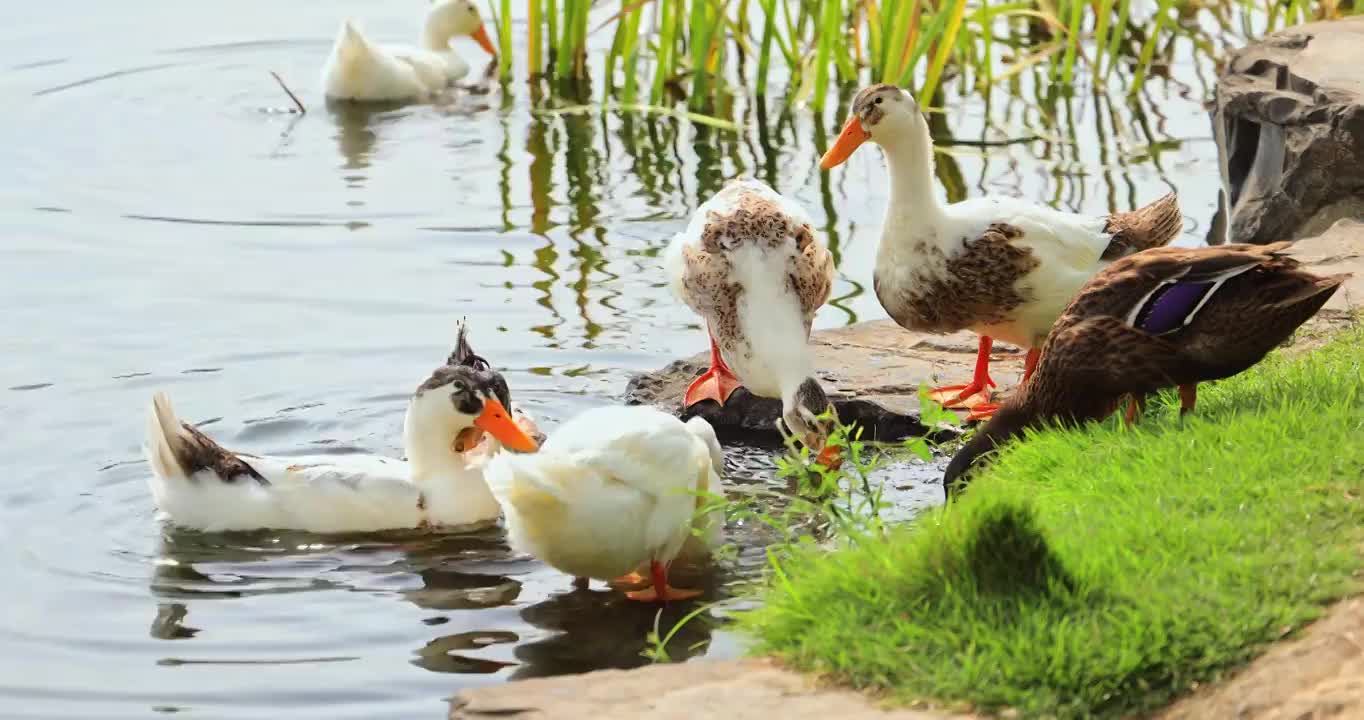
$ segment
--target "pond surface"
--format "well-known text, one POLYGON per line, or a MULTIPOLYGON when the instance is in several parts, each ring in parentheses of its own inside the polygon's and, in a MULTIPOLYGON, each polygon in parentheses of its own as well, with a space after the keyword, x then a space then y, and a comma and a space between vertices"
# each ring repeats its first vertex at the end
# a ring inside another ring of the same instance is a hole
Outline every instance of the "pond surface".
MULTIPOLYGON (((290 534, 202 535, 163 528, 155 519, 140 448, 150 394, 167 389, 183 415, 231 447, 263 453, 398 453, 405 399, 448 352, 459 317, 469 317, 475 348, 505 370, 514 394, 548 430, 575 412, 618 399, 630 374, 705 348, 700 325, 668 292, 656 256, 695 206, 736 172, 753 172, 809 207, 836 250, 840 276, 819 328, 882 317, 869 283, 884 201, 880 153, 863 151, 832 175, 818 173, 816 160, 844 111, 785 113, 775 97, 764 111, 738 100, 723 113, 744 127, 738 134, 642 115, 535 115, 523 86, 445 103, 364 113, 328 111, 320 96, 317 74, 341 16, 354 14, 376 38, 414 38, 423 2, 90 2, 51 0, 0 26, 1 167, 0 182, 0 405, 5 431, 0 500, 0 691, 9 717, 142 717, 179 710, 203 717, 441 717, 457 688, 518 678, 639 664, 654 614, 603 591, 572 593, 568 579, 508 550, 499 533, 341 538, 290 534), (288 106, 269 72, 278 70, 312 109, 303 118, 272 110, 288 106)), ((1039 106, 998 96, 989 108, 972 95, 954 100, 939 130, 969 139, 1042 135, 1036 143, 955 148, 943 174, 955 195, 1000 191, 1095 214, 1146 202, 1173 188, 1181 191, 1190 244, 1200 243, 1216 203, 1218 172, 1196 63, 1147 89, 1138 113, 1091 93, 1039 106)), ((737 654, 737 638, 699 622, 681 631, 673 656, 737 654)), ((937 500, 935 474, 893 470, 905 508, 937 500)), ((732 527, 744 552, 716 581, 718 594, 761 562, 760 537, 732 527)), ((731 449, 728 476, 735 483, 769 482, 771 465, 762 454, 731 449)), ((463 42, 460 51, 482 63, 477 47, 463 42)))

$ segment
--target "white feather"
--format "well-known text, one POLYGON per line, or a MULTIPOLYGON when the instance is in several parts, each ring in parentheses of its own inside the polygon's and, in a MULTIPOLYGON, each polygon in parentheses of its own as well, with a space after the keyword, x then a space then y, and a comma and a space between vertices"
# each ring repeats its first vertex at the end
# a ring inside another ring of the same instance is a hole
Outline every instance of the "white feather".
POLYGON ((694 519, 701 491, 718 492, 723 454, 711 428, 698 418, 685 424, 673 416, 651 408, 634 406, 591 409, 560 426, 535 455, 499 454, 486 467, 487 483, 504 508, 508 538, 515 549, 532 555, 563 572, 580 577, 610 579, 629 572, 652 560, 667 564, 680 555, 704 554, 718 540, 724 518, 718 512, 694 519), (702 529, 702 541, 688 544, 694 526, 702 529))
MULTIPOLYGON (((482 479, 482 466, 499 446, 490 435, 480 447, 458 459, 448 449, 451 437, 445 428, 426 428, 417 398, 408 409, 406 440, 410 457, 425 463, 417 470, 410 462, 377 456, 267 457, 235 453, 265 479, 264 483, 247 474, 223 478, 208 468, 189 475, 176 459, 175 447, 192 439, 175 414, 165 393, 157 393, 150 408, 146 452, 153 471, 148 483, 159 511, 175 525, 209 531, 269 529, 296 529, 317 532, 354 532, 416 527, 426 524, 452 528, 495 522, 501 511, 482 479), (420 436, 429 429, 444 434, 445 453, 420 450, 420 436)), ((448 397, 432 400, 448 405, 448 397)))
MULTIPOLYGON (((741 287, 737 309, 739 326, 733 336, 717 336, 724 358, 747 389, 760 396, 787 399, 804 379, 813 375, 813 362, 807 345, 812 315, 806 317, 799 298, 787 283, 791 267, 801 252, 794 239, 772 248, 740 239, 727 254, 731 272, 725 283, 741 287)), ((673 293, 706 321, 713 330, 717 327, 717 299, 689 292, 686 286, 688 269, 683 248, 699 249, 711 214, 729 215, 746 195, 755 195, 777 205, 795 224, 813 224, 806 210, 757 179, 745 178, 733 181, 697 209, 685 230, 674 237, 663 259, 673 293)), ((824 241, 816 234, 812 240, 824 249, 824 241)), ((832 283, 833 267, 829 266, 828 281, 832 283)))
POLYGON ((433 4, 426 17, 420 46, 374 43, 366 37, 352 20, 343 21, 323 70, 322 77, 326 96, 333 99, 376 102, 422 100, 444 91, 452 83, 466 76, 470 69, 468 64, 448 46, 454 36, 471 34, 483 26, 475 7, 466 0, 442 0, 433 4))

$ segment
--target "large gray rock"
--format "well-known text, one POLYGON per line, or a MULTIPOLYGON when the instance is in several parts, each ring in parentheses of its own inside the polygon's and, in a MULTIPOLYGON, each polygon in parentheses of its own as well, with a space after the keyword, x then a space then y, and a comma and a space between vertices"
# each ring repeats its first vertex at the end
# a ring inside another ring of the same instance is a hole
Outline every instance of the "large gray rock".
MULTIPOLYGON (((978 336, 968 331, 942 336, 908 332, 890 320, 878 320, 813 333, 810 342, 819 376, 842 421, 862 425, 865 439, 891 441, 932 431, 919 422, 918 386, 967 382, 973 370, 978 336)), ((779 438, 775 424, 781 412, 780 400, 754 396, 741 388, 733 394, 723 408, 708 400, 683 412, 682 398, 689 383, 707 367, 707 353, 677 361, 657 371, 633 377, 626 390, 626 403, 653 405, 686 418, 694 414, 706 418, 720 433, 761 435, 768 442, 779 438)), ((1018 348, 997 341, 991 371, 999 399, 1012 390, 1021 376, 1023 354, 1018 348)))
POLYGON ((1230 241, 1258 243, 1297 239, 1319 234, 1340 218, 1364 217, 1364 17, 1300 25, 1271 35, 1234 53, 1218 81, 1213 112, 1213 128, 1218 141, 1230 241))

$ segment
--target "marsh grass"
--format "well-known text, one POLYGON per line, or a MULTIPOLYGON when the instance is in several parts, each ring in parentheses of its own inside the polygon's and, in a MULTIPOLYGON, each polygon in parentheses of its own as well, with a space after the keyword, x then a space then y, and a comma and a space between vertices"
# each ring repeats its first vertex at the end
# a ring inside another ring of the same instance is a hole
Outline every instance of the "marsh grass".
POLYGON ((774 555, 761 607, 738 617, 739 626, 758 640, 755 651, 776 654, 797 668, 833 675, 855 686, 885 690, 901 701, 922 699, 992 708, 1013 707, 1027 717, 1118 717, 1150 708, 1251 658, 1265 645, 1320 615, 1323 604, 1359 590, 1364 531, 1364 330, 1347 331, 1316 351, 1290 359, 1277 354, 1241 376, 1200 388, 1198 412, 1181 420, 1171 399, 1153 405, 1139 426, 1129 430, 1116 418, 1075 431, 1045 430, 1009 446, 952 506, 930 511, 906 527, 866 530, 847 522, 840 548, 831 553, 795 543, 774 555))
MULTIPOLYGON (((1154 70, 1171 62, 1178 42, 1190 42, 1196 54, 1217 56, 1228 47, 1291 24, 1354 14, 1364 9, 1358 0, 1287 0, 1265 3, 1248 0, 1214 0, 1197 4, 1163 0, 1021 0, 1003 3, 968 0, 630 0, 594 7, 590 0, 526 0, 526 79, 537 80, 547 74, 559 79, 550 89, 578 88, 591 72, 588 39, 598 33, 611 38, 601 63, 604 99, 636 104, 641 81, 648 85, 647 105, 657 106, 685 99, 692 111, 705 109, 718 91, 743 89, 760 97, 772 90, 774 72, 784 81, 788 99, 821 110, 838 89, 878 80, 907 87, 929 102, 947 78, 970 78, 968 85, 980 90, 1035 65, 1045 64, 1049 81, 1067 89, 1082 81, 1098 87, 1112 81, 1115 67, 1130 93, 1137 94, 1154 70)), ((495 12, 503 58, 502 79, 512 77, 512 0, 497 0, 495 12)))

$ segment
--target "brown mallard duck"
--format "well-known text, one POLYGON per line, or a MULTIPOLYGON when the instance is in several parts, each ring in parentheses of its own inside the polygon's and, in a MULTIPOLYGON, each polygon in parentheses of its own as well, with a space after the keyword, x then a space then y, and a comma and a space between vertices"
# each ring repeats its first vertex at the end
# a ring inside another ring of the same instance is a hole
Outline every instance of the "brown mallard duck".
POLYGON ((1131 422, 1147 394, 1178 385, 1182 414, 1194 410, 1197 383, 1230 377, 1252 367, 1321 308, 1349 275, 1318 276, 1301 269, 1299 262, 1283 254, 1292 243, 1282 242, 1266 245, 1237 244, 1199 248, 1155 248, 1116 261, 1088 282, 1065 310, 1043 344, 1040 362, 1031 378, 953 458, 944 477, 945 493, 955 486, 980 456, 1029 428, 1051 422, 1071 424, 1108 417, 1126 395, 1132 398, 1127 420, 1131 422))

